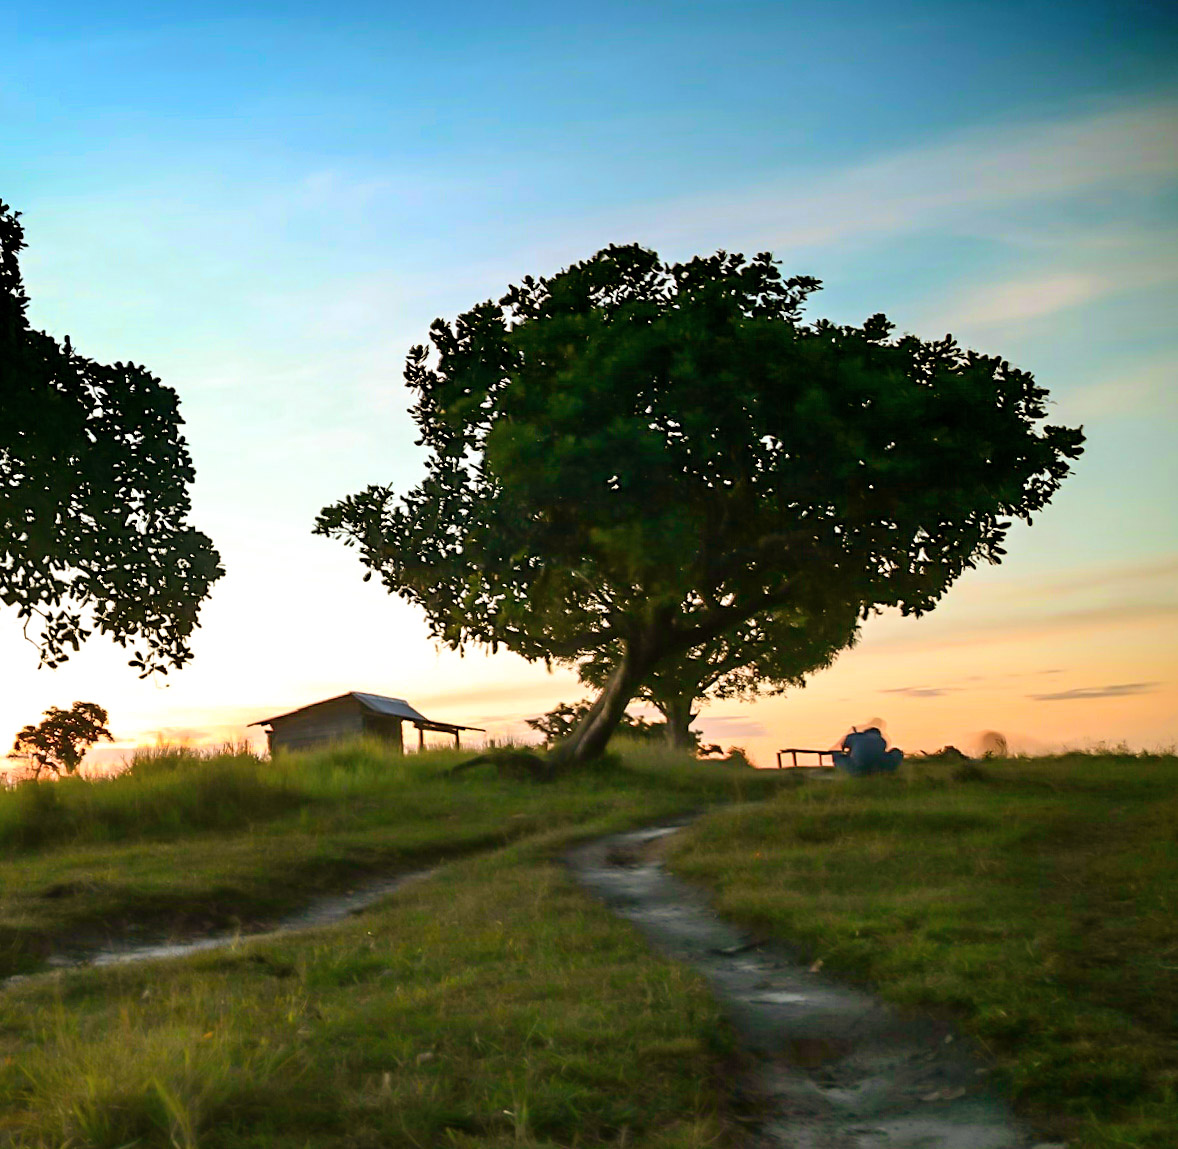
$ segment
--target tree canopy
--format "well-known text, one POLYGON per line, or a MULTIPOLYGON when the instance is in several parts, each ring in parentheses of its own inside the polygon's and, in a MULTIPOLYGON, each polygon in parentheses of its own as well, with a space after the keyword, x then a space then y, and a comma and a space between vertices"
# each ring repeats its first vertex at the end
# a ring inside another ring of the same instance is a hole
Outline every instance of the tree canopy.
POLYGON ((53 706, 45 711, 41 724, 24 726, 17 735, 9 758, 25 758, 31 763, 34 777, 38 777, 43 769, 47 768, 59 775, 76 771, 88 749, 102 738, 112 742, 113 738, 106 726, 108 719, 107 711, 96 703, 76 701, 69 711, 53 706))
POLYGON ((953 339, 892 338, 892 325, 880 314, 855 327, 802 320, 802 306, 819 284, 808 276, 784 279, 771 256, 726 254, 669 264, 641 246, 612 246, 550 278, 526 278, 501 298, 431 326, 431 346, 411 349, 404 376, 417 398, 413 413, 428 451, 425 479, 399 499, 389 487, 372 486, 323 510, 315 530, 359 546, 362 560, 392 590, 423 608, 436 637, 455 647, 470 641, 505 646, 530 659, 582 659, 606 648, 618 652, 615 668, 595 707, 564 747, 573 760, 599 754, 630 698, 657 667, 757 619, 788 609, 816 618, 893 606, 910 615, 929 611, 966 568, 999 560, 1011 517, 1028 519, 1049 501, 1081 451, 1080 430, 1044 425, 1046 391, 1005 360, 962 349, 953 339))
POLYGON ((0 202, 0 602, 15 608, 45 665, 56 667, 95 629, 124 646, 134 643, 131 664, 145 674, 184 664, 191 656, 188 644, 200 604, 223 571, 210 539, 186 523, 190 505, 187 488, 195 476, 180 428, 177 394, 143 368, 130 363, 99 364, 76 353, 68 337, 62 343, 30 327, 17 254, 25 247, 19 215, 0 202))

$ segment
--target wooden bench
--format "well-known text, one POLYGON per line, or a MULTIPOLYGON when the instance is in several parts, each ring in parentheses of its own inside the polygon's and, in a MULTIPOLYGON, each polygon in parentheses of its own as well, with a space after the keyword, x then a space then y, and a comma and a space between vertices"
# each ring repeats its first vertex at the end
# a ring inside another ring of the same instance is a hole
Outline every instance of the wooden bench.
POLYGON ((777 769, 790 768, 815 769, 835 769, 835 751, 798 748, 788 748, 777 751, 777 769), (798 754, 817 756, 818 760, 816 765, 798 764, 798 754), (791 765, 787 767, 784 761, 786 754, 792 757, 791 765), (823 762, 823 758, 829 759, 829 763, 823 762))

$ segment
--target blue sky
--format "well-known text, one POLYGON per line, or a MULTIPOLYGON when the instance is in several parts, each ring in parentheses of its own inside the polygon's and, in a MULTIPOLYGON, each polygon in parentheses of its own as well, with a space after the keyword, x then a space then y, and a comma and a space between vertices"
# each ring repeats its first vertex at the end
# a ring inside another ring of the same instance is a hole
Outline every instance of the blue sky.
POLYGON ((1178 18, 1169 4, 474 4, 58 5, 50 12, 0 2, 6 63, 0 75, 0 197, 23 212, 29 246, 22 260, 35 322, 97 358, 143 361, 179 391, 198 472, 195 519, 223 548, 229 571, 206 610, 196 663, 168 688, 136 682, 119 653, 96 646, 58 673, 34 672, 29 647, 0 619, 0 672, 18 686, 0 705, 0 733, 77 696, 104 701, 128 741, 157 730, 231 731, 245 718, 353 687, 427 699, 440 714, 517 730, 519 718, 579 693, 574 681, 510 659, 437 655, 410 609, 361 584, 349 554, 307 533, 318 507, 368 482, 412 483, 419 461, 399 370, 435 315, 453 315, 525 274, 551 272, 611 241, 639 240, 675 259, 714 249, 774 251, 787 269, 823 279, 811 313, 853 322, 882 309, 905 331, 958 338, 1034 371, 1056 398, 1060 420, 1086 423, 1090 450, 1052 509, 1013 538, 1007 563, 964 581, 926 623, 880 621, 861 647, 796 698, 708 710, 715 728, 748 729, 762 756, 785 724, 818 740, 843 711, 886 713, 898 738, 948 741, 1005 722, 1031 745, 1077 736, 1147 743, 1176 739, 1173 560, 1178 551, 1173 440, 1178 343, 1173 322, 1178 284, 1178 18), (1034 658, 1070 677, 1061 691, 965 688, 909 697, 888 643, 926 644, 925 662, 979 655, 977 620, 1010 621, 992 661, 1034 658), (1031 696, 1137 683, 1149 686, 1075 712, 1031 696), (1045 626, 1033 656, 1024 649, 1032 615, 1045 626))

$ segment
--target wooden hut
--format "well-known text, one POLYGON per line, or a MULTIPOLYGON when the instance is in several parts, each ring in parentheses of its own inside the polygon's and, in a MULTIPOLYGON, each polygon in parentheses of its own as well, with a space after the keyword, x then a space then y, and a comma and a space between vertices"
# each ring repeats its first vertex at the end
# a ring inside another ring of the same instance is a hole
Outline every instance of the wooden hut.
POLYGON ((418 750, 423 749, 426 730, 453 735, 456 748, 460 746, 460 731, 483 729, 430 720, 403 700, 362 692, 353 691, 290 712, 255 722, 249 725, 265 727, 270 752, 317 748, 334 742, 365 736, 382 739, 398 752, 405 752, 403 727, 406 722, 417 729, 418 750))

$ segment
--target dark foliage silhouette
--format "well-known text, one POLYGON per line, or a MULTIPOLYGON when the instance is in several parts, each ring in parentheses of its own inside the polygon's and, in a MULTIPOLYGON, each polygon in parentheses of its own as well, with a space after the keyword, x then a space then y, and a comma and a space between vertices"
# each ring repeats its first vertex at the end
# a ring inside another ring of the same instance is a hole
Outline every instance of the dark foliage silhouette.
POLYGON ((44 712, 45 717, 37 726, 27 725, 17 734, 10 757, 27 759, 36 778, 46 767, 59 775, 76 771, 88 749, 100 740, 113 741, 112 735, 106 727, 108 719, 107 711, 95 703, 76 701, 69 711, 52 706, 44 712))
POLYGON ((17 256, 24 246, 19 214, 0 202, 0 602, 15 608, 45 665, 57 667, 96 629, 125 647, 133 642, 131 664, 145 674, 180 666, 192 656, 187 643, 211 584, 223 573, 210 540, 186 522, 190 504, 187 488, 195 477, 180 426, 177 395, 142 367, 129 363, 99 364, 78 354, 70 343, 31 329, 17 256))

